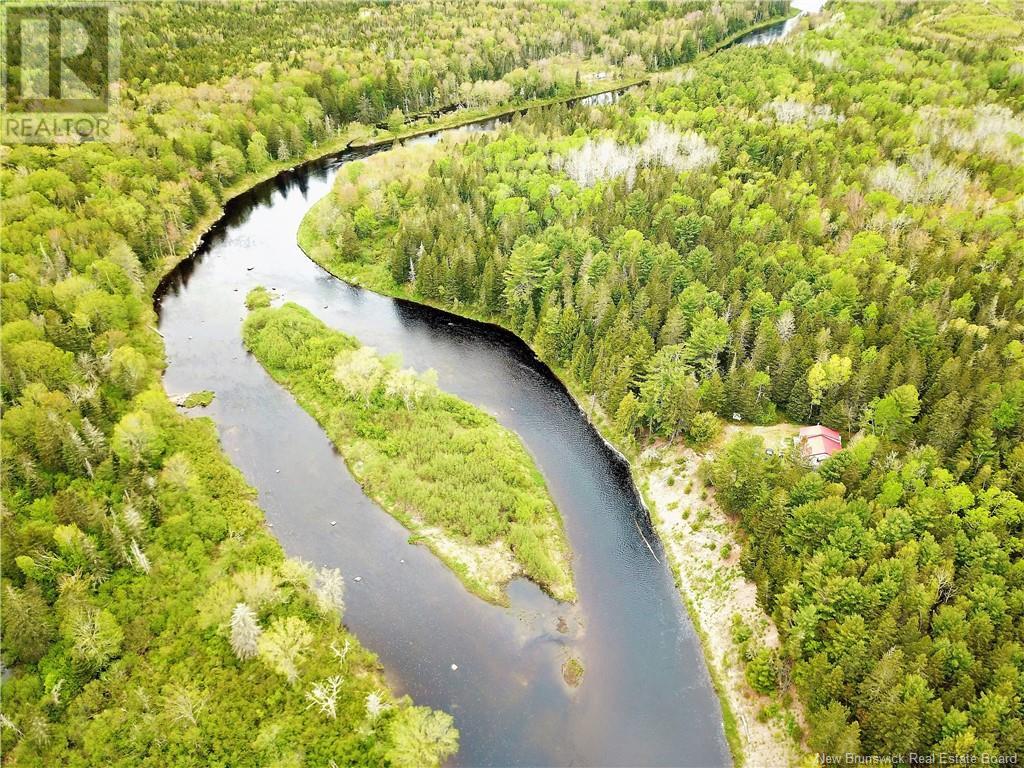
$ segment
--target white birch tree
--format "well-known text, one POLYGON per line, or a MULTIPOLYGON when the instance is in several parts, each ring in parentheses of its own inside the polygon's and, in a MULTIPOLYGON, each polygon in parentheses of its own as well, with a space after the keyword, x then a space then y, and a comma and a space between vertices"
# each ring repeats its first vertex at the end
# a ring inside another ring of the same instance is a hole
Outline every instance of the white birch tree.
POLYGON ((322 714, 326 715, 332 719, 336 719, 337 712, 336 707, 338 694, 342 684, 342 678, 339 674, 319 681, 314 684, 312 689, 306 694, 306 698, 310 700, 310 704, 306 708, 317 707, 322 714))

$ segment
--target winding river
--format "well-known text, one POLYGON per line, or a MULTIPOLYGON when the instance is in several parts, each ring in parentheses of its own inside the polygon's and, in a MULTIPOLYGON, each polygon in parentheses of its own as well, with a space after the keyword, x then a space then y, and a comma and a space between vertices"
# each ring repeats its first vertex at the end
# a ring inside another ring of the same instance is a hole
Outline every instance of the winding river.
MULTIPOLYGON (((166 390, 173 394, 209 389, 217 394, 212 405, 193 414, 213 418, 229 457, 257 490, 269 524, 288 554, 340 568, 348 581, 346 623, 380 658, 393 688, 420 703, 451 712, 462 735, 457 765, 720 765, 732 762, 722 729, 721 711, 704 662, 699 641, 677 593, 663 551, 622 459, 605 444, 553 374, 515 336, 495 328, 347 285, 310 262, 296 245, 297 227, 310 206, 329 191, 339 167, 367 151, 342 153, 285 173, 232 201, 197 253, 166 279, 156 298, 167 353, 166 390), (399 353, 407 366, 437 369, 441 387, 489 411, 520 436, 537 463, 564 518, 573 553, 579 600, 575 606, 560 604, 523 579, 509 585, 510 608, 495 607, 473 596, 426 548, 408 543, 408 532, 364 496, 318 424, 244 350, 240 337, 246 291, 261 284, 314 311, 321 319, 385 353, 399 353), (560 666, 572 651, 587 669, 581 687, 572 690, 562 681, 560 666)), ((583 100, 592 105, 612 98, 606 95, 583 100)), ((470 128, 487 131, 494 120, 470 128)))

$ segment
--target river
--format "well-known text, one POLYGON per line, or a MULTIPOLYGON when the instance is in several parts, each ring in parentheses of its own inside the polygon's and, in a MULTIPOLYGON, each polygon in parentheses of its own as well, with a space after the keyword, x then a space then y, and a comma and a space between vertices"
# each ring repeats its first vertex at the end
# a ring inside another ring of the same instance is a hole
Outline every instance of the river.
MULTIPOLYGON (((268 523, 288 554, 342 569, 347 581, 346 625, 380 657, 392 688, 420 703, 451 712, 462 735, 454 765, 555 765, 706 766, 731 764, 718 702, 703 659, 700 643, 676 590, 661 546, 622 459, 604 443, 554 375, 512 333, 347 285, 312 263, 295 244, 298 225, 311 205, 329 192, 338 169, 364 152, 342 153, 282 174, 232 201, 193 259, 183 262, 162 285, 156 300, 167 351, 166 390, 172 394, 208 389, 217 393, 212 405, 191 414, 213 418, 227 454, 258 492, 268 523), (441 387, 483 408, 519 435, 541 470, 563 518, 572 548, 579 601, 573 606, 557 603, 525 579, 509 585, 510 608, 496 607, 473 596, 425 547, 408 544, 408 532, 364 495, 318 424, 245 352, 240 335, 246 293, 260 284, 306 307, 327 323, 419 370, 435 368, 441 387), (580 656, 586 670, 582 686, 571 690, 561 679, 560 666, 570 653, 580 656)), ((489 130, 494 120, 470 128, 489 130)))

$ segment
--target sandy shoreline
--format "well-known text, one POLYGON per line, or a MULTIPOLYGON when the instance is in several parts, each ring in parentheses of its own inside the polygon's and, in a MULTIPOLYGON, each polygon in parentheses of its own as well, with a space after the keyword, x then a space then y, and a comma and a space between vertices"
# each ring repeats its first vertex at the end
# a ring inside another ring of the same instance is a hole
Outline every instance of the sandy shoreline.
MULTIPOLYGON (((707 664, 736 721, 735 729, 744 763, 750 766, 789 766, 801 763, 804 752, 785 729, 787 717, 803 724, 803 717, 796 700, 786 709, 777 700, 754 692, 745 679, 745 661, 733 635, 734 616, 739 615, 752 631, 752 643, 777 649, 781 643, 774 623, 757 604, 756 586, 745 578, 738 561, 742 550, 738 527, 715 503, 713 488, 706 487, 696 475, 701 462, 714 456, 714 448, 700 456, 686 446, 660 443, 646 449, 634 466, 651 509, 652 520, 670 558, 679 589, 702 638, 707 664), (768 707, 779 711, 766 719, 762 712, 768 707)), ((740 432, 762 435, 769 447, 779 447, 783 438, 795 433, 797 428, 783 425, 764 428, 729 425, 718 446, 740 432)))

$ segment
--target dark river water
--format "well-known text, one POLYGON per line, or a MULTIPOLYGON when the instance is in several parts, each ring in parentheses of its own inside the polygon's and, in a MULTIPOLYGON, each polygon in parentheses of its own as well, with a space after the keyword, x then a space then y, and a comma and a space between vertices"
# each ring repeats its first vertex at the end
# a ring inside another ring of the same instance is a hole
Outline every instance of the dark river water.
POLYGON ((451 712, 462 735, 454 765, 526 765, 709 766, 731 764, 717 701, 695 633, 674 586, 661 545, 622 460, 602 440, 555 377, 518 338, 499 329, 346 285, 310 262, 296 245, 297 227, 311 205, 329 192, 338 168, 361 153, 343 153, 280 175, 232 202, 193 259, 183 263, 163 284, 157 302, 168 361, 164 385, 171 395, 210 388, 217 394, 212 405, 193 414, 213 418, 227 453, 259 493, 259 503, 287 553, 341 569, 348 583, 346 623, 381 659, 392 687, 420 703, 451 712), (408 544, 408 531, 364 496, 322 430, 243 348, 240 336, 246 292, 263 284, 382 353, 399 353, 407 366, 438 371, 440 386, 485 409, 519 435, 544 475, 564 521, 572 548, 579 600, 576 605, 558 604, 525 579, 510 584, 511 607, 495 607, 473 596, 425 547, 408 544), (561 681, 560 666, 570 653, 581 658, 586 670, 582 686, 572 691, 561 681))

